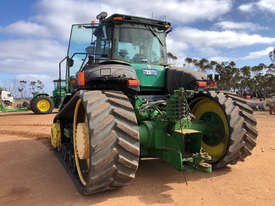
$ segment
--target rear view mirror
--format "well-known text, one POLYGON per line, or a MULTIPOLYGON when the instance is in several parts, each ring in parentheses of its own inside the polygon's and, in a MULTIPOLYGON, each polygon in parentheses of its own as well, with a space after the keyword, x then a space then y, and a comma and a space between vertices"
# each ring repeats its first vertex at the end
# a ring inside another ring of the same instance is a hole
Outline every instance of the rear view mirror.
POLYGON ((68 58, 67 61, 68 66, 71 67, 73 66, 74 62, 74 60, 70 58, 68 58))

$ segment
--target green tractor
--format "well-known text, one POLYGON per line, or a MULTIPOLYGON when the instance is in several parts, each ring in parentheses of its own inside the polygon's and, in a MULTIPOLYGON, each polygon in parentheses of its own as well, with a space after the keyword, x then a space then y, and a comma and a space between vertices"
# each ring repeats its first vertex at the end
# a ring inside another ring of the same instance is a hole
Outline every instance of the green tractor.
POLYGON ((53 121, 51 132, 51 142, 59 159, 67 170, 80 192, 84 195, 120 188, 134 179, 141 158, 149 157, 160 158, 168 163, 178 170, 190 171, 197 170, 211 173, 212 167, 221 168, 245 159, 252 151, 256 144, 257 133, 255 120, 252 109, 230 93, 215 91, 208 85, 213 84, 213 78, 202 73, 182 68, 175 68, 167 64, 166 37, 171 30, 171 26, 169 22, 126 15, 116 14, 108 17, 105 11, 96 16, 100 23, 81 24, 73 25, 67 55, 62 61, 66 60, 66 94, 53 121))
POLYGON ((54 108, 58 108, 66 94, 65 90, 66 84, 66 80, 59 79, 57 80, 53 80, 54 86, 53 94, 52 98, 48 93, 34 93, 33 96, 32 100, 30 102, 30 109, 36 114, 50 114, 54 108))

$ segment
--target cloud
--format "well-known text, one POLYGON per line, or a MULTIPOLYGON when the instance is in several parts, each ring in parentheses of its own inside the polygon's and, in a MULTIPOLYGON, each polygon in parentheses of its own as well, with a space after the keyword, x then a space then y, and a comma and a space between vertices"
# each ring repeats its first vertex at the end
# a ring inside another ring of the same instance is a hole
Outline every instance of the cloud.
POLYGON ((53 1, 43 0, 39 2, 38 7, 41 12, 34 19, 40 23, 46 25, 58 34, 59 38, 65 40, 69 39, 69 33, 71 24, 76 23, 87 23, 94 19, 97 14, 104 10, 110 14, 115 13, 125 13, 133 15, 158 18, 161 19, 179 23, 185 22, 193 22, 199 20, 212 20, 225 14, 231 10, 232 6, 232 0, 203 0, 205 1, 197 0, 172 0, 168 1, 162 0, 154 0, 150 1, 144 0, 137 1, 121 0, 112 1, 106 0, 101 0, 100 2, 84 0, 63 0, 53 1))
POLYGON ((55 33, 56 37, 60 40, 69 40, 70 29, 72 24, 81 23, 88 23, 95 18, 95 17, 100 11, 100 3, 84 0, 77 1, 75 0, 63 0, 53 1, 41 0, 38 4, 38 8, 40 12, 34 19, 41 24, 45 25, 55 33))
POLYGON ((41 80, 43 82, 48 82, 53 80, 51 76, 44 74, 39 74, 41 75, 35 74, 17 74, 16 77, 17 80, 25 80, 29 81, 36 80, 41 80))
POLYGON ((275 13, 275 1, 273 0, 261 0, 256 4, 260 9, 264 10, 274 13, 275 13))
POLYGON ((275 42, 275 38, 269 37, 264 37, 260 35, 256 34, 248 34, 243 32, 227 31, 220 31, 200 30, 195 28, 187 27, 181 27, 176 30, 176 39, 180 39, 184 40, 184 42, 189 44, 197 48, 209 47, 211 48, 215 47, 224 48, 234 48, 244 46, 250 46, 256 44, 271 44, 275 42))
POLYGON ((219 54, 220 52, 219 50, 209 47, 198 47, 197 49, 201 54, 202 55, 207 57, 209 56, 213 56, 219 54))
POLYGON ((241 58, 241 59, 246 60, 251 59, 255 59, 263 57, 268 57, 269 52, 270 52, 275 48, 271 47, 267 47, 266 49, 257 51, 251 52, 246 56, 241 58))
POLYGON ((110 1, 106 0, 102 0, 103 3, 107 5, 110 4, 115 8, 119 7, 123 7, 129 13, 144 15, 151 17, 153 12, 154 17, 162 17, 166 16, 168 20, 173 20, 179 22, 192 22, 198 20, 206 19, 208 20, 212 20, 230 11, 232 7, 232 0, 203 0, 205 1, 197 0, 172 0, 168 1, 164 0, 154 0, 148 1, 146 0, 134 1, 130 4, 128 0, 110 1))
POLYGON ((52 40, 47 40, 41 39, 39 40, 21 39, 19 40, 12 40, 4 41, 0 42, 0 72, 15 73, 30 73, 34 74, 47 73, 56 73, 57 75, 58 63, 62 57, 64 57, 66 53, 65 47, 56 41, 52 40))
POLYGON ((18 21, 16 22, 11 24, 5 27, 1 27, 0 29, 0 33, 14 34, 17 35, 36 36, 43 37, 49 37, 50 35, 50 33, 48 29, 44 26, 40 25, 36 23, 23 21, 18 21))
POLYGON ((219 56, 216 56, 212 57, 208 60, 213 61, 215 61, 219 63, 223 62, 227 62, 234 61, 237 59, 226 57, 219 56))
POLYGON ((268 29, 265 27, 263 27, 257 24, 256 24, 249 22, 238 22, 226 21, 216 22, 215 26, 220 28, 224 30, 248 30, 255 31, 255 30, 268 29))
POLYGON ((256 9, 267 11, 273 13, 275 13, 275 1, 273 0, 260 0, 257 2, 249 3, 241 5, 239 8, 241 11, 246 12, 250 12, 255 10, 256 9))
POLYGON ((248 4, 244 4, 239 6, 239 10, 243 11, 244 12, 249 12, 253 10, 254 8, 254 3, 246 3, 248 4))
POLYGON ((170 52, 175 55, 181 55, 183 56, 185 51, 188 49, 188 45, 183 41, 179 40, 181 39, 176 39, 172 37, 174 36, 168 36, 167 41, 166 39, 167 43, 167 51, 170 52))
POLYGON ((0 42, 0 58, 4 58, 9 59, 9 58, 26 59, 31 59, 33 60, 37 58, 42 58, 49 59, 58 57, 65 56, 65 48, 58 42, 54 40, 41 39, 37 40, 29 39, 20 39, 18 40, 9 40, 0 42))
POLYGON ((270 51, 271 51, 275 48, 271 47, 268 47, 262 50, 251 52, 246 56, 238 58, 230 57, 225 57, 219 56, 211 57, 210 60, 213 60, 219 62, 225 62, 241 60, 258 59, 258 58, 265 57, 267 58, 270 51))

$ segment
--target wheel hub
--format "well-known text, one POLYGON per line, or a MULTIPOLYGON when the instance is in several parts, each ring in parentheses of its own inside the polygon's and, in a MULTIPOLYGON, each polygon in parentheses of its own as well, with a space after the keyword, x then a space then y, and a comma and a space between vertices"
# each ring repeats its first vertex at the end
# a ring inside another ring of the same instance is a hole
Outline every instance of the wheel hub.
POLYGON ((79 123, 77 124, 76 135, 76 142, 77 154, 80 160, 81 159, 88 159, 90 155, 89 144, 89 136, 88 123, 79 123))
POLYGON ((51 143, 54 148, 60 149, 61 145, 61 133, 60 124, 58 123, 54 123, 52 124, 51 133, 51 143))
POLYGON ((211 146, 215 146, 221 143, 223 139, 225 134, 224 127, 223 123, 220 117, 214 112, 206 112, 208 113, 204 113, 201 117, 200 120, 206 121, 208 126, 209 125, 206 132, 203 136, 203 140, 206 144, 211 146))
POLYGON ((194 105, 192 109, 192 113, 196 116, 196 118, 202 122, 204 126, 198 129, 200 131, 203 133, 202 142, 202 146, 204 150, 212 157, 212 162, 216 162, 222 158, 226 151, 227 147, 229 143, 229 127, 228 122, 223 109, 214 99, 207 97, 201 97, 198 102, 194 105))
POLYGON ((45 112, 49 110, 50 108, 50 102, 47 100, 43 99, 41 100, 37 103, 37 107, 40 111, 45 112))

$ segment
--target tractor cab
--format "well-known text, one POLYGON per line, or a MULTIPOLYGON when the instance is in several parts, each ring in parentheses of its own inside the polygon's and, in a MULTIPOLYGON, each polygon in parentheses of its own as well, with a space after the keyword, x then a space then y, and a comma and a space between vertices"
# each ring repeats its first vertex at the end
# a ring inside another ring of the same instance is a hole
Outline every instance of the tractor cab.
POLYGON ((62 100, 62 96, 63 98, 66 94, 65 90, 66 88, 66 80, 58 79, 57 80, 53 80, 54 85, 53 96, 54 107, 57 108, 58 108, 62 100))
POLYGON ((165 86, 165 69, 167 65, 166 36, 171 29, 169 22, 132 16, 116 14, 106 18, 107 14, 103 12, 97 16, 99 23, 93 21, 89 24, 77 24, 72 26, 70 40, 67 55, 67 76, 68 90, 71 91, 83 86, 95 89, 108 89, 119 88, 120 90, 131 89, 143 91, 161 91, 165 86), (132 81, 130 87, 128 80, 138 80, 132 81), (110 80, 111 84, 107 84, 106 80, 110 80), (81 77, 77 76, 82 72, 85 74, 80 74, 81 77), (84 77, 84 82, 80 80, 84 77))

